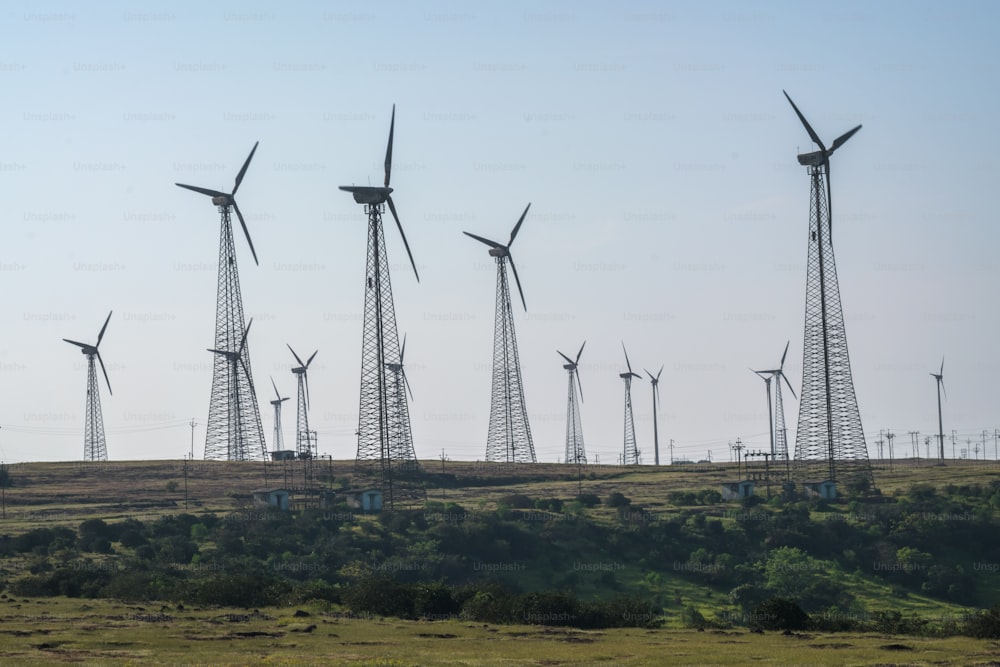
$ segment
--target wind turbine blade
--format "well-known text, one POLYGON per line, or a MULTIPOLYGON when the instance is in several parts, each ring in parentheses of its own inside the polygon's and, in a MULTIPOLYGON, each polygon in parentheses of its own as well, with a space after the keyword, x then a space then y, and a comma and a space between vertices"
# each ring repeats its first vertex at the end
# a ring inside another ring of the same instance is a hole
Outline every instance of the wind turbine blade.
POLYGON ((826 148, 816 133, 787 93, 783 89, 783 93, 791 105, 813 141, 817 144, 824 153, 826 153, 826 148))
POLYGON ((239 353, 241 357, 245 346, 248 334, 254 318, 251 318, 244 332, 239 348, 239 353))
POLYGON ((96 352, 96 355, 99 362, 107 384, 110 396, 114 394, 111 389, 110 384, 104 363, 99 352, 96 352))
POLYGON ((509 242, 508 243, 508 247, 513 243, 526 216, 531 204, 529 203, 525 209, 511 233, 509 242))
POLYGON ((229 354, 229 352, 212 348, 207 348, 206 350, 213 353, 223 355, 225 356, 229 354))
POLYGON ((275 382, 274 381, 272 376, 270 379, 276 395, 276 397, 279 401, 282 400, 276 386, 275 382))
POLYGON ((243 370, 244 375, 247 379, 251 392, 255 395, 256 393, 252 377, 248 370, 244 359, 241 357, 239 361, 240 365, 243 370))
POLYGON ((781 362, 779 366, 779 369, 783 369, 783 367, 787 353, 790 343, 790 341, 787 341, 786 344, 783 354, 781 358, 781 362))
POLYGON ((391 196, 387 196, 387 202, 403 241, 417 280, 419 283, 419 275, 407 240, 399 219, 391 196))
POLYGON ((308 359, 305 365, 306 369, 310 365, 312 361, 315 357, 318 352, 318 348, 308 359))
POLYGON ((82 348, 86 348, 90 346, 89 345, 79 342, 63 338, 64 341, 72 344, 82 348))
POLYGON ((308 377, 307 373, 303 373, 303 378, 305 389, 306 409, 308 410, 310 406, 310 395, 309 388, 308 377))
POLYGON ((586 343, 586 339, 581 346, 576 357, 576 361, 575 359, 574 364, 578 364, 580 358, 582 354, 582 352, 586 343))
POLYGON ((234 188, 231 196, 234 196, 239 188, 249 165, 253 157, 259 143, 259 140, 254 146, 243 165, 236 177, 234 188))
POLYGON ((405 371, 401 368, 400 370, 403 380, 404 385, 410 397, 410 401, 414 401, 412 391, 407 378, 405 371))
POLYGON ((654 385, 654 391, 657 409, 660 409, 661 405, 660 398, 660 391, 658 385, 654 385))
POLYGON ((214 197, 220 196, 223 197, 229 197, 230 195, 219 191, 195 186, 178 183, 174 184, 178 186, 193 191, 209 196, 214 197))
POLYGON ((391 166, 394 129, 394 124, 395 104, 393 106, 391 121, 384 166, 385 175, 384 180, 384 186, 388 187, 390 183, 391 166))
POLYGON ((578 369, 574 369, 574 374, 576 377, 578 388, 579 389, 581 402, 583 402, 584 398, 583 395, 582 384, 580 380, 578 369))
POLYGON ((496 242, 474 234, 467 232, 463 231, 463 235, 464 234, 481 242, 493 248, 500 248, 504 246, 496 242))
POLYGON ((643 369, 647 374, 650 378, 652 382, 655 382, 655 378, 656 379, 647 369, 643 369))
POLYGON ((947 398, 947 394, 945 386, 943 380, 943 376, 942 376, 938 378, 938 380, 941 386, 942 392, 945 398, 946 400, 947 398))
POLYGON ((286 343, 286 345, 289 349, 293 355, 300 367, 302 366, 306 366, 290 346, 291 345, 286 343))
POLYGON ((862 125, 859 125, 835 139, 828 153, 828 157, 830 155, 854 135, 857 131, 861 129, 862 125))
POLYGON ((661 365, 661 369, 659 369, 659 370, 656 377, 657 383, 664 369, 664 365, 661 365))
MULTIPOLYGON (((797 400, 797 396, 795 393, 794 389, 787 378, 783 373, 780 373, 780 377, 785 380, 785 382, 792 394, 795 399, 797 400)), ((779 382, 779 387, 780 385, 780 380, 779 382)))
POLYGON ((404 359, 405 355, 406 339, 406 334, 404 334, 404 340, 402 344, 400 355, 400 363, 402 366, 404 359))
POLYGON ((572 360, 567 356, 560 351, 557 350, 557 353, 571 365, 575 365, 575 362, 572 360))
POLYGON ((233 207, 235 210, 252 253, 255 262, 259 267, 259 262, 250 236, 242 214, 234 199, 232 201, 233 207))
POLYGON ((832 244, 832 195, 831 184, 830 163, 827 161, 825 173, 828 205, 828 215, 829 237, 828 241, 832 244))
POLYGON ((113 311, 110 311, 108 316, 100 332, 96 342, 95 347, 99 347, 100 344, 109 322, 113 311))
POLYGON ((635 375, 632 370, 630 364, 626 349, 625 348, 623 340, 622 342, 623 352, 624 352, 628 369, 629 373, 633 375, 635 375))
POLYGON ((939 373, 942 377, 943 380, 943 371, 944 357, 942 357, 942 360, 940 368, 939 373))
POLYGON ((526 312, 526 304, 518 274, 516 268, 516 266, 511 255, 508 255, 509 262, 514 275, 517 286, 522 300, 522 304, 526 312))

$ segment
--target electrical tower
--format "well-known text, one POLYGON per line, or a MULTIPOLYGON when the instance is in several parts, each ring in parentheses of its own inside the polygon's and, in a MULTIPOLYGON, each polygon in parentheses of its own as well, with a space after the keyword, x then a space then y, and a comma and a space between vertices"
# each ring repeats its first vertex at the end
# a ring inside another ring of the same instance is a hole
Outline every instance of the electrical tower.
POLYGON ((304 364, 290 346, 286 344, 299 366, 292 368, 292 373, 296 376, 297 386, 297 409, 296 432, 296 455, 301 459, 314 459, 318 453, 312 445, 308 420, 309 396, 307 370, 318 350, 313 353, 304 364))
POLYGON ((245 322, 231 220, 231 210, 235 210, 256 264, 259 264, 245 221, 236 202, 235 197, 258 145, 256 142, 236 177, 232 194, 178 183, 176 185, 211 197, 220 214, 220 231, 215 338, 213 351, 217 353, 215 357, 208 419, 206 429, 205 459, 230 460, 266 459, 266 448, 257 398, 253 386, 249 352, 245 344, 245 322), (238 349, 241 353, 235 356, 233 351, 238 349))
POLYGON ((874 487, 874 482, 853 384, 831 235, 830 156, 860 129, 860 125, 837 138, 828 150, 791 99, 785 94, 800 120, 820 150, 798 156, 799 163, 808 167, 811 185, 802 387, 796 441, 795 460, 798 471, 804 480, 827 479, 840 482, 863 481, 874 487))
POLYGON ((639 454, 636 441, 631 394, 631 378, 642 378, 632 371, 623 342, 623 351, 625 355, 628 371, 619 374, 625 385, 624 441, 622 460, 622 465, 639 465, 639 454))
POLYGON ((582 403, 583 399, 582 385, 579 380, 578 363, 586 342, 584 341, 574 361, 563 353, 556 351, 568 362, 562 366, 568 371, 568 388, 566 434, 565 457, 566 464, 587 464, 583 435, 581 417, 576 395, 579 386, 579 402, 582 403))
POLYGON ((68 339, 63 340, 81 348, 81 353, 87 357, 88 371, 85 426, 84 461, 107 461, 107 447, 99 391, 99 385, 96 371, 95 358, 100 364, 111 396, 112 392, 105 367, 99 351, 99 347, 111 317, 112 311, 108 316, 98 335, 97 342, 93 345, 86 344, 68 339))
POLYGON ((506 245, 467 232, 463 233, 491 247, 488 254, 496 259, 497 272, 490 422, 487 439, 486 460, 490 462, 535 463, 536 458, 525 401, 506 266, 510 264, 525 311, 526 304, 514 261, 509 249, 516 237, 530 207, 530 202, 514 227, 506 245))
POLYGON ((400 467, 411 467, 413 462, 404 462, 395 457, 392 445, 393 431, 403 427, 408 433, 410 429, 408 414, 398 417, 406 423, 393 425, 390 414, 399 397, 387 375, 388 365, 400 363, 400 350, 382 218, 386 204, 396 223, 418 282, 419 275, 392 199, 390 183, 394 127, 394 106, 384 164, 384 186, 340 186, 341 190, 352 193, 355 202, 363 205, 368 219, 367 255, 364 288, 365 292, 357 454, 354 469, 355 484, 373 484, 382 490, 385 506, 391 509, 396 501, 409 497, 409 489, 399 483, 400 467))

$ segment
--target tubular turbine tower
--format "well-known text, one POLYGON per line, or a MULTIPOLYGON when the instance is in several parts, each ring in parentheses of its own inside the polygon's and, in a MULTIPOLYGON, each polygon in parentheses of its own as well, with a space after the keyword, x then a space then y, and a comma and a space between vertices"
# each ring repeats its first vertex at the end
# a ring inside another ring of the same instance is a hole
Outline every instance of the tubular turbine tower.
POLYGON ((206 428, 205 459, 230 460, 266 460, 266 448, 257 398, 253 388, 249 352, 245 345, 245 324, 231 220, 231 209, 235 210, 255 262, 259 264, 245 221, 235 199, 236 194, 259 143, 254 146, 236 177, 233 191, 229 194, 215 190, 175 183, 180 187, 209 196, 219 212, 221 220, 218 271, 216 320, 214 350, 220 352, 215 356, 209 413, 206 428), (234 356, 232 351, 240 349, 240 356, 234 356))
POLYGON ((396 387, 387 376, 388 364, 401 363, 400 350, 382 221, 386 203, 399 231, 418 282, 419 275, 394 205, 390 184, 394 128, 394 105, 384 163, 384 186, 340 186, 341 190, 352 193, 355 202, 363 205, 368 221, 367 261, 364 286, 365 294, 357 456, 354 471, 356 482, 369 481, 378 485, 389 508, 393 507, 395 493, 404 489, 394 489, 394 477, 401 467, 410 467, 413 462, 403 462, 394 456, 393 433, 402 429, 412 443, 409 415, 397 416, 398 397, 396 387))
POLYGON ((802 387, 795 450, 796 467, 803 480, 825 480, 866 483, 874 487, 873 478, 852 378, 843 313, 839 290, 831 232, 830 156, 860 129, 859 125, 840 136, 827 148, 788 95, 784 94, 814 143, 819 147, 818 151, 798 155, 799 164, 807 166, 810 179, 810 228, 809 232, 802 387))
POLYGON ((62 340, 81 348, 81 352, 87 357, 88 365, 87 396, 85 426, 84 461, 107 461, 107 455, 106 440, 99 391, 99 385, 96 373, 95 358, 99 362, 109 390, 109 396, 112 392, 105 367, 99 351, 99 347, 111 317, 112 311, 108 316, 98 335, 97 342, 93 345, 86 344, 68 339, 62 340))
POLYGON ((524 309, 526 308, 523 292, 510 250, 530 207, 529 203, 511 232, 509 240, 505 245, 468 232, 464 233, 490 247, 489 255, 496 259, 497 273, 491 407, 486 453, 486 462, 535 463, 536 457, 525 402, 506 267, 509 261, 517 285, 524 309))
POLYGON ((284 450, 284 445, 281 422, 281 408, 283 402, 289 400, 289 398, 280 396, 273 378, 271 378, 272 385, 275 391, 276 399, 269 402, 274 408, 274 426, 273 451, 280 451, 284 450))
POLYGON ((585 340, 574 360, 557 350, 558 354, 568 362, 562 366, 568 371, 568 393, 565 456, 565 463, 570 464, 587 464, 580 412, 576 397, 576 391, 579 387, 579 402, 583 403, 583 394, 578 372, 578 363, 586 342, 585 340))

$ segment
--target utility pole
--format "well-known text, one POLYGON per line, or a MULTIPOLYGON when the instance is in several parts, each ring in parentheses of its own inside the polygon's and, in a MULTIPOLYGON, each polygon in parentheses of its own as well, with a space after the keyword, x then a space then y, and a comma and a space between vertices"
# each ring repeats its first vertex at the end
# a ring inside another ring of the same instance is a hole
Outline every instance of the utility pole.
POLYGON ((930 458, 930 449, 929 451, 930 445, 930 436, 926 436, 928 437, 925 437, 925 446, 926 456, 929 461, 930 458))
POLYGON ((915 431, 909 431, 908 433, 911 438, 911 446, 914 454, 914 458, 919 458, 919 444, 918 438, 919 432, 915 431))
POLYGON ((876 443, 879 449, 879 456, 880 462, 884 461, 884 429, 880 429, 879 438, 876 443))
POLYGON ((188 460, 186 457, 184 460, 183 475, 184 473, 184 483, 185 505, 185 509, 188 509, 188 460))
MULTIPOLYGON (((442 475, 446 474, 445 473, 445 465, 446 457, 444 448, 442 448, 441 457, 442 471, 442 475)), ((444 484, 444 478, 442 478, 442 499, 446 498, 446 490, 444 484)))
POLYGON ((193 461, 194 455, 194 431, 197 424, 193 417, 190 423, 191 431, 191 440, 190 457, 193 461))
POLYGON ((894 438, 897 436, 888 429, 886 431, 886 437, 889 443, 890 456, 890 460, 892 460, 894 456, 894 438))
POLYGON ((998 452, 998 438, 1000 438, 1000 429, 995 429, 994 432, 995 457, 995 460, 1000 460, 1000 452, 998 452))
POLYGON ((670 439, 670 446, 669 444, 670 452, 670 462, 672 466, 674 462, 674 439, 670 439))
POLYGON ((982 432, 982 450, 984 454, 984 462, 987 457, 987 445, 986 443, 988 435, 988 432, 985 428, 982 432))
POLYGON ((741 465, 741 453, 744 448, 744 446, 739 438, 737 438, 736 444, 731 447, 736 453, 737 462, 738 466, 737 478, 741 480, 741 473, 740 475, 741 465))
POLYGON ((956 430, 953 429, 951 433, 951 439, 953 450, 953 459, 957 458, 956 457, 956 430))

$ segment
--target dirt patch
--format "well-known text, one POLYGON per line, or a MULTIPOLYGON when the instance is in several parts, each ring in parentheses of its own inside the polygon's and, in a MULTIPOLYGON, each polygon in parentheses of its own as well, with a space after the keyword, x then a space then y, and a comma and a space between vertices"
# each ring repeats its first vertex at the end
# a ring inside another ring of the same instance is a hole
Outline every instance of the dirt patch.
POLYGON ((879 647, 881 650, 892 651, 914 651, 913 647, 907 646, 902 644, 894 643, 892 644, 883 645, 879 647))
POLYGON ((420 633, 416 636, 424 638, 431 638, 446 639, 455 638, 458 636, 453 634, 447 633, 420 633))
POLYGON ((812 648, 823 649, 836 649, 853 648, 853 645, 848 643, 841 642, 839 643, 833 643, 813 644, 807 645, 812 648))

